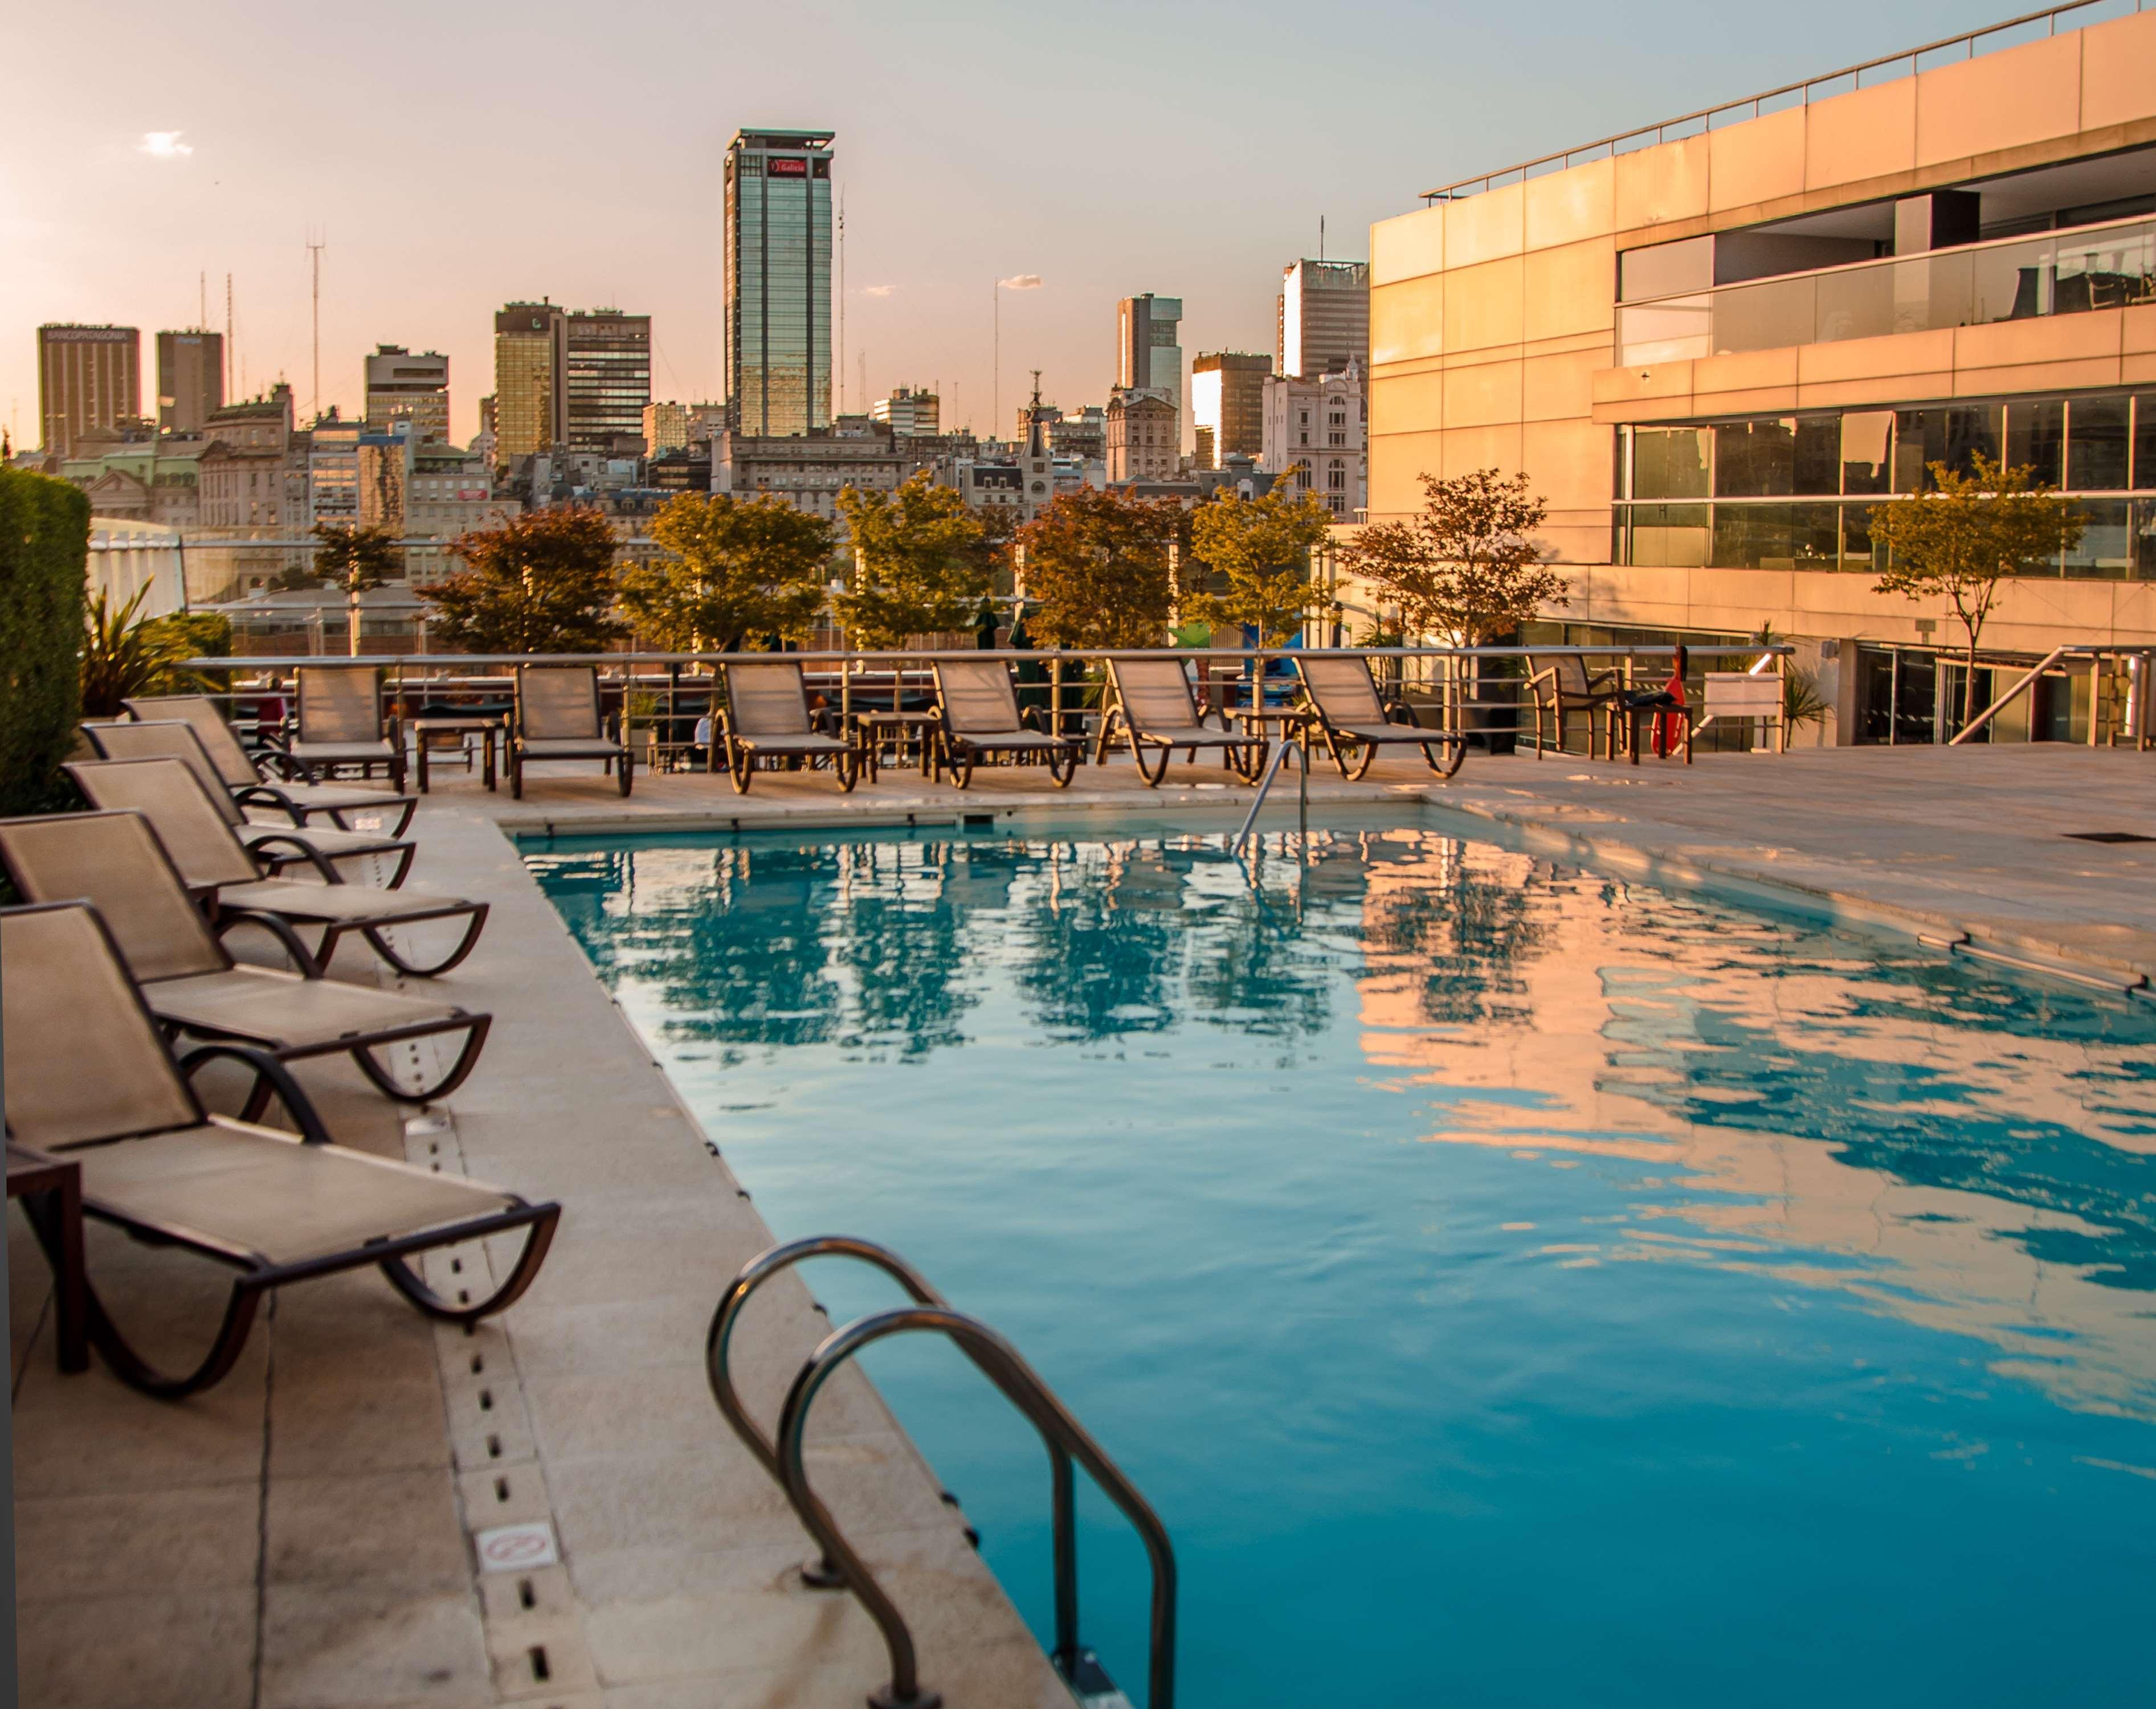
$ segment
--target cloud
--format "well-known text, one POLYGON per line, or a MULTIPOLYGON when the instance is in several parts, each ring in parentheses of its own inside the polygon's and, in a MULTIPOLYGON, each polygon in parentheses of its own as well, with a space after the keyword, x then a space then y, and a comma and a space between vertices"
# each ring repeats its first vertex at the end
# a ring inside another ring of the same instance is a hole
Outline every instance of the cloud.
POLYGON ((180 140, 184 133, 178 131, 148 131, 142 134, 136 151, 157 158, 170 159, 192 155, 193 148, 180 140))
POLYGON ((898 288, 891 284, 865 286, 862 292, 867 296, 879 298, 886 298, 893 295, 898 288))
POLYGON ((1029 273, 1015 275, 998 281, 998 288, 1016 290, 1028 290, 1041 288, 1044 283, 1041 275, 1029 273))

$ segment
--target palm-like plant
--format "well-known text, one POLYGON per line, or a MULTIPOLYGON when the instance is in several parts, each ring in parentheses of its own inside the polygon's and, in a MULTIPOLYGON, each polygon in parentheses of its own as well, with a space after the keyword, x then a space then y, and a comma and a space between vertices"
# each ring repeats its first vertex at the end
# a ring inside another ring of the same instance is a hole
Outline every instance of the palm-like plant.
POLYGON ((138 618, 137 613, 150 589, 146 586, 116 608, 103 589, 91 593, 85 606, 81 653, 81 699, 84 716, 95 718, 117 717, 126 699, 172 690, 205 690, 212 685, 200 673, 181 669, 181 662, 195 654, 193 641, 182 629, 158 619, 138 618))

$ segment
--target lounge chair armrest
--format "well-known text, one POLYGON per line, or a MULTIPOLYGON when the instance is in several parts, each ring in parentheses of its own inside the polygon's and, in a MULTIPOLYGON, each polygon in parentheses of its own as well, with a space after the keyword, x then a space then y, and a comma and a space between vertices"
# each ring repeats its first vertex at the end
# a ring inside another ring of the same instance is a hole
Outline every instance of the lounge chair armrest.
POLYGON ((262 1051, 239 1045, 213 1044, 197 1047, 178 1060, 179 1072, 191 1081, 202 1065, 218 1059, 235 1060, 253 1070, 260 1080, 267 1081, 293 1119, 304 1144, 331 1144, 335 1142, 305 1091, 282 1062, 262 1051))
POLYGON ((288 834, 280 831, 259 839, 249 845, 250 852, 258 852, 267 846, 280 844, 290 847, 304 856, 327 884, 342 884, 346 880, 319 848, 302 836, 288 834))
POLYGON ((1419 729, 1424 727, 1415 708, 1403 701, 1396 701, 1384 707, 1387 722, 1419 729))
POLYGON ((324 971, 312 952, 302 943, 289 921, 272 913, 249 909, 220 910, 213 928, 220 938, 228 931, 243 925, 255 926, 268 931, 295 961, 303 977, 312 980, 324 978, 324 971))
POLYGON ((257 785, 235 787, 232 792, 234 800, 241 806, 262 805, 274 808, 284 813, 295 827, 304 824, 304 814, 283 790, 268 782, 257 785))

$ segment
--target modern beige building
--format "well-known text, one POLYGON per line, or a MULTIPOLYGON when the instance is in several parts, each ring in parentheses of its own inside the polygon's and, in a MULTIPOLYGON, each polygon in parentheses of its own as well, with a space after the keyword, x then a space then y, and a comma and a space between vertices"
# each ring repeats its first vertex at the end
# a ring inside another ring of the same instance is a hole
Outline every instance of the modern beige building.
POLYGON ((120 428, 140 417, 140 336, 136 327, 49 323, 38 329, 41 444, 48 455, 64 459, 74 455, 77 438, 91 430, 120 428))
MULTIPOLYGON (((1545 614, 1581 638, 1743 637, 1766 626, 1794 639, 1834 711, 1827 741, 1936 740, 1959 688, 1950 613, 1876 592, 1866 512, 1884 496, 1919 490, 1928 462, 1966 465, 1976 451, 2029 465, 2077 499, 2088 526, 2080 548, 2007 587, 1983 638, 2001 667, 2067 642, 2156 644, 2156 13, 2079 26, 2081 9, 2012 31, 1930 48, 1430 192, 1426 208, 1372 228, 1370 516, 1381 520, 1415 508, 1419 474, 1523 469, 1550 505, 1544 542, 1572 583, 1570 604, 1545 614)), ((2066 736, 2087 730, 2086 676, 2021 705, 2020 733, 2066 736)))
POLYGON ((562 307, 543 302, 512 302, 496 312, 495 319, 495 416, 496 467, 512 470, 521 459, 567 441, 567 316, 562 307))
POLYGON ((654 457, 686 447, 689 441, 689 408, 674 401, 647 403, 642 413, 642 432, 647 455, 654 457))
POLYGON ((223 405, 223 337, 220 333, 200 328, 159 331, 156 336, 158 391, 157 419, 160 431, 182 435, 199 433, 211 415, 223 405))

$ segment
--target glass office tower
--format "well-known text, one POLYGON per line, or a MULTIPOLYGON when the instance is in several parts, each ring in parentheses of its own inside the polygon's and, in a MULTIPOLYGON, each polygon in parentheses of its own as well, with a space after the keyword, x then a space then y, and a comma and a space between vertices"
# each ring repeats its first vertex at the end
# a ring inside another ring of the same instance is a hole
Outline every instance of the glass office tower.
POLYGON ((726 368, 729 408, 733 426, 748 434, 798 434, 825 429, 830 424, 832 209, 830 195, 831 131, 741 131, 729 146, 725 178, 726 368))

